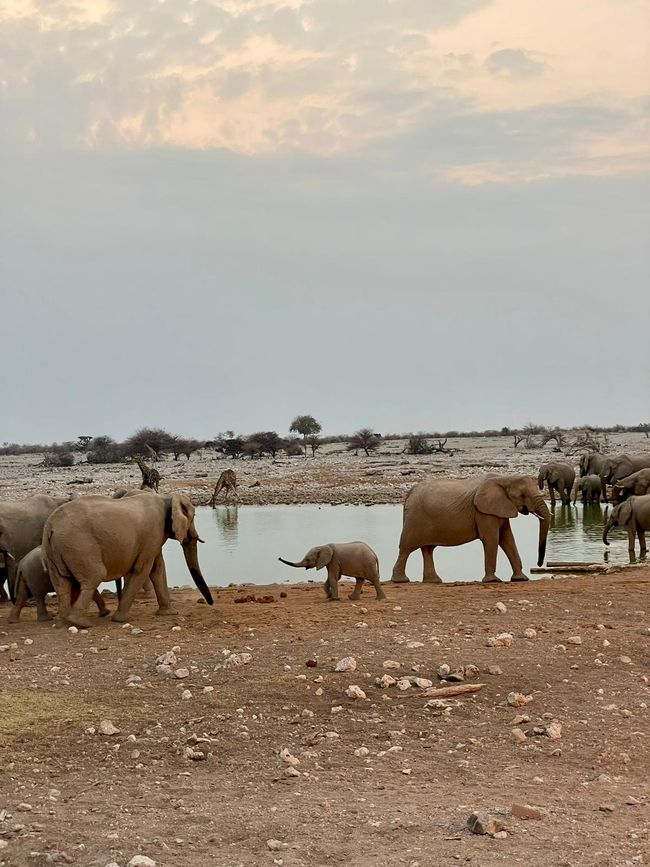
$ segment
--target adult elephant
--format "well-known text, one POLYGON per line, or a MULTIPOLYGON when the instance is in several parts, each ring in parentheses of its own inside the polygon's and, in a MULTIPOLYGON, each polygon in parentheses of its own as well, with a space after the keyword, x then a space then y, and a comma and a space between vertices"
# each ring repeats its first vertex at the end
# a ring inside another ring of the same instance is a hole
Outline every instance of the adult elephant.
POLYGON ((641 496, 650 493, 650 468, 638 470, 638 471, 616 482, 613 486, 613 493, 614 499, 618 502, 622 502, 632 495, 641 496))
POLYGON ((600 474, 601 478, 601 489, 604 501, 607 502, 607 484, 614 485, 620 480, 642 469, 650 468, 650 455, 640 455, 630 456, 626 454, 621 454, 605 458, 602 465, 600 474))
MULTIPOLYGON (((45 495, 36 495, 19 501, 5 501, 0 503, 0 552, 4 554, 5 564, 2 577, 7 579, 12 600, 15 599, 13 589, 16 564, 33 549, 40 545, 44 526, 47 519, 60 505, 70 501, 70 497, 58 498, 45 495)), ((7 599, 0 579, 0 603, 7 599)))
POLYGON ((575 472, 572 466, 565 462, 549 462, 541 465, 538 476, 538 486, 540 491, 543 491, 545 481, 548 486, 550 496, 551 506, 555 507, 555 494, 557 493, 563 505, 570 505, 571 499, 571 493, 575 479, 575 472))
POLYGON ((615 507, 609 519, 605 525, 603 535, 603 541, 605 545, 609 545, 608 536, 610 530, 616 526, 627 528, 628 536, 628 545, 629 555, 634 556, 635 537, 638 536, 640 547, 640 555, 645 555, 647 551, 645 536, 645 531, 650 529, 650 495, 633 496, 615 507))
POLYGON ((213 598, 200 570, 197 552, 199 537, 194 524, 195 508, 185 494, 166 496, 145 492, 117 499, 95 496, 84 497, 61 506, 46 522, 43 533, 43 560, 59 600, 59 618, 78 626, 86 627, 91 625, 85 612, 100 582, 125 578, 125 588, 112 620, 125 622, 135 594, 149 577, 153 584, 161 615, 172 614, 162 549, 167 539, 175 539, 181 543, 190 574, 208 604, 213 604, 213 598), (72 577, 80 584, 80 595, 71 606, 72 577))
POLYGON ((597 452, 591 452, 589 453, 585 453, 580 457, 579 468, 580 476, 583 477, 593 474, 600 476, 602 467, 605 457, 597 452))
POLYGON ((540 520, 538 555, 538 566, 543 564, 550 519, 550 513, 532 477, 524 476, 489 476, 467 480, 441 479, 424 480, 413 487, 407 496, 404 505, 403 526, 399 546, 399 555, 393 569, 392 582, 409 582, 405 569, 408 556, 419 547, 422 551, 424 567, 423 582, 440 582, 433 560, 433 552, 436 546, 457 546, 480 538, 484 546, 485 568, 484 582, 500 581, 495 574, 498 546, 503 549, 512 567, 512 580, 527 580, 510 525, 510 520, 520 514, 535 514, 540 520))

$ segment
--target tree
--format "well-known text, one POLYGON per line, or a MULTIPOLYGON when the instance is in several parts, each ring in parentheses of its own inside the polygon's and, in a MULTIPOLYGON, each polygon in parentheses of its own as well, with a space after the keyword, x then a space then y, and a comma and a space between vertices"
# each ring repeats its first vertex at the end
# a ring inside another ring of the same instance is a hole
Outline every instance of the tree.
POLYGON ((233 431, 227 431, 223 434, 220 434, 212 444, 217 452, 221 453, 225 456, 234 459, 240 457, 243 451, 244 441, 242 437, 236 436, 233 431))
POLYGON ((296 432, 303 436, 303 443, 305 458, 307 455, 307 437, 319 434, 322 429, 320 425, 312 415, 302 415, 294 418, 289 429, 290 432, 296 432))
POLYGON ((244 451, 252 457, 255 453, 261 455, 268 454, 275 458, 276 454, 283 446, 282 440, 275 431, 267 431, 263 432, 257 432, 250 435, 245 440, 244 451))
POLYGON ((143 427, 139 429, 130 437, 124 443, 127 453, 131 455, 137 454, 149 456, 149 449, 151 449, 158 455, 164 452, 172 450, 176 438, 170 433, 164 429, 143 427))
POLYGON ((117 443, 109 436, 101 436, 93 439, 89 445, 87 453, 87 462, 93 464, 103 464, 118 463, 122 461, 124 456, 124 447, 117 443))
POLYGON ((430 443, 424 434, 420 433, 409 437, 408 444, 406 448, 406 453, 413 455, 426 455, 431 454, 433 450, 430 443))
POLYGON ((305 440, 305 444, 311 448, 311 452, 313 457, 314 457, 317 450, 323 444, 320 438, 315 435, 311 435, 313 436, 308 436, 305 440))
POLYGON ((75 447, 78 451, 82 452, 86 452, 93 438, 87 435, 79 435, 76 442, 75 447))
POLYGON ((177 437, 175 437, 171 447, 171 450, 174 456, 174 460, 178 461, 181 455, 185 455, 188 461, 189 461, 191 454, 204 446, 203 442, 193 439, 188 439, 177 437))
POLYGON ((351 438, 347 448, 348 451, 353 451, 358 452, 361 448, 365 453, 369 457, 370 451, 376 450, 380 443, 381 435, 376 433, 369 428, 363 428, 355 432, 351 438))

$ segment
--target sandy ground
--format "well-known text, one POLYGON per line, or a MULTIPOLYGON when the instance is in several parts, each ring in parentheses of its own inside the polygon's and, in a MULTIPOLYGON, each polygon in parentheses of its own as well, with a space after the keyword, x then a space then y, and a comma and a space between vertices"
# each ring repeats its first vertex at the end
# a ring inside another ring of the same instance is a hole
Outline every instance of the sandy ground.
POLYGON ((388 602, 378 604, 367 590, 360 603, 327 604, 318 585, 257 588, 256 594, 272 594, 275 602, 236 604, 237 590, 219 590, 214 609, 198 604, 195 590, 173 591, 177 616, 156 619, 153 603, 143 599, 134 604, 131 627, 103 621, 79 634, 34 622, 35 612, 27 608, 19 625, 0 627, 0 845, 0 864, 124 865, 139 852, 161 865, 287 865, 482 865, 511 864, 585 866, 647 864, 650 851, 650 756, 648 750, 650 568, 639 567, 606 576, 544 580, 524 585, 387 586, 388 602), (486 684, 478 693, 431 707, 420 686, 379 688, 374 681, 384 675, 425 677, 439 686, 438 667, 476 665, 471 681, 486 684), (505 839, 472 835, 464 825, 473 810, 486 811, 505 825, 505 839), (156 671, 156 657, 174 648, 177 661, 171 667, 184 677, 156 671), (539 808, 540 818, 524 820, 511 814, 515 803, 539 808), (515 637, 511 646, 487 647, 485 639, 507 630, 515 637), (357 663, 355 672, 334 672, 336 661, 351 655, 357 663), (533 698, 521 709, 507 705, 511 691, 533 698), (100 721, 110 720, 119 733, 100 734, 100 721), (230 653, 250 654, 239 666, 227 663, 230 653), (367 697, 351 699, 345 690, 358 685, 367 697), (554 721, 561 723, 555 739, 542 732, 554 721), (524 731, 523 743, 516 742, 512 728, 524 731), (527 627, 536 630, 535 638, 522 637, 527 627))
MULTIPOLYGON (((365 504, 402 502, 405 494, 416 481, 431 475, 466 477, 489 473, 531 473, 536 476, 541 462, 566 458, 554 452, 552 443, 543 449, 527 450, 521 445, 516 450, 512 446, 512 438, 449 439, 446 446, 454 451, 453 455, 408 456, 404 452, 405 440, 384 441, 378 451, 368 457, 347 452, 343 443, 325 446, 312 457, 242 460, 222 460, 209 450, 193 455, 190 461, 165 459, 156 465, 162 476, 161 491, 183 490, 190 494, 197 505, 208 502, 219 474, 227 467, 237 472, 241 503, 255 505, 305 503, 365 504)), ((42 457, 37 454, 17 457, 0 456, 0 499, 20 499, 39 492, 57 495, 112 492, 121 487, 141 485, 141 475, 137 466, 126 464, 98 466, 81 463, 72 468, 53 469, 41 467, 42 457)), ((616 434, 609 437, 610 452, 650 453, 650 441, 641 434, 616 434)), ((577 467, 578 457, 569 458, 577 467)))
MULTIPOLYGON (((134 604, 130 627, 98 620, 91 630, 74 633, 35 622, 34 608, 25 609, 19 625, 6 625, 4 608, 0 615, 0 865, 73 864, 123 867, 139 852, 159 865, 318 867, 322 865, 527 865, 592 867, 650 864, 649 727, 650 567, 643 565, 618 573, 508 585, 386 585, 388 602, 377 603, 368 589, 360 603, 327 604, 319 584, 217 590, 214 608, 198 604, 196 590, 172 591, 177 615, 157 619, 153 602, 143 598, 134 604), (438 668, 476 665, 468 679, 485 685, 474 694, 431 705, 421 685, 378 687, 377 677, 419 677, 441 686, 438 668), (471 834, 465 824, 473 810, 485 811, 504 825, 503 838, 471 834), (486 639, 506 631, 515 636, 511 646, 487 646, 486 639), (176 660, 168 672, 156 670, 157 657, 173 649, 176 660), (524 804, 537 808, 538 818, 523 820, 511 808, 524 804), (355 671, 334 672, 336 661, 352 655, 355 671), (532 697, 522 708, 508 705, 510 692, 532 697), (251 593, 274 601, 237 603, 251 593), (118 731, 103 735, 100 724, 108 719, 118 731), (359 686, 366 698, 346 695, 349 686, 359 686)), ((489 471, 532 472, 554 453, 513 450, 508 439, 453 442, 463 450, 451 457, 407 458, 398 442, 369 459, 340 453, 340 445, 314 459, 235 462, 243 502, 396 502, 417 479, 427 474, 468 475, 489 471)), ((38 491, 108 492, 140 478, 133 467, 43 469, 37 456, 0 459, 0 498, 19 498, 38 491), (67 484, 88 476, 90 485, 67 484)), ((180 488, 204 502, 225 463, 208 457, 162 464, 163 489, 180 488)), ((615 450, 646 451, 647 439, 614 437, 615 450)))

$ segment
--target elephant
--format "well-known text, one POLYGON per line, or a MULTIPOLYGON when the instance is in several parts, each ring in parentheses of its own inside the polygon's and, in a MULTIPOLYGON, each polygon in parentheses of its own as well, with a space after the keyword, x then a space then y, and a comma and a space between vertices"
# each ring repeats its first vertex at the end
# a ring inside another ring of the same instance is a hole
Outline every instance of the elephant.
POLYGON ((638 470, 638 471, 617 481, 612 488, 613 497, 618 503, 623 501, 632 495, 641 496, 650 493, 650 468, 638 470))
POLYGON ((94 592, 101 582, 125 577, 125 588, 112 620, 125 622, 135 594, 149 577, 154 585, 160 615, 172 614, 162 548, 167 539, 175 539, 181 543, 190 574, 208 604, 213 605, 212 595, 201 573, 197 553, 197 542, 201 541, 194 525, 195 509, 189 498, 180 492, 166 497, 149 491, 116 499, 98 496, 87 496, 65 504, 49 517, 43 531, 43 560, 59 599, 59 619, 85 628, 90 625, 86 611, 94 592), (71 605, 71 578, 78 580, 81 590, 78 599, 71 605))
MULTIPOLYGON (((51 621, 52 617, 47 610, 45 599, 48 593, 54 592, 54 588, 42 560, 42 547, 38 546, 31 551, 21 559, 17 566, 16 573, 16 600, 8 617, 8 623, 18 623, 22 609, 30 595, 35 598, 37 609, 37 622, 51 621)), ((93 598, 99 610, 99 617, 105 617, 111 612, 106 606, 100 593, 96 589, 93 598)), ((77 585, 75 589, 77 594, 79 590, 77 585)))
POLYGON ((279 557, 280 561, 295 568, 316 569, 327 567, 328 576, 324 584, 325 593, 330 601, 339 601, 338 582, 342 575, 356 578, 356 585, 349 598, 356 601, 360 598, 364 580, 374 585, 377 601, 386 599, 380 584, 378 556, 365 542, 356 541, 348 543, 331 543, 311 548, 300 562, 289 561, 279 557))
POLYGON ((423 582, 440 582, 433 560, 433 552, 436 546, 457 546, 480 538, 484 546, 485 569, 484 582, 496 582, 500 580, 495 574, 498 546, 503 549, 513 569, 512 581, 527 581, 511 528, 509 519, 521 514, 535 514, 540 520, 538 552, 538 566, 543 564, 551 514, 532 476, 489 476, 467 479, 428 479, 417 484, 408 492, 404 505, 403 526, 399 546, 399 555, 393 569, 392 582, 409 582, 405 569, 408 556, 418 547, 422 551, 424 567, 423 582))
POLYGON ((581 456, 579 464, 580 476, 583 477, 593 474, 600 475, 600 474, 605 457, 597 452, 591 452, 589 453, 585 453, 581 456))
POLYGON ((582 503, 599 503, 601 494, 601 483, 600 476, 595 474, 580 477, 576 480, 573 492, 573 503, 575 504, 579 490, 581 493, 582 503))
POLYGON ((650 468, 650 455, 642 455, 630 456, 626 454, 621 454, 605 458, 602 465, 600 474, 601 478, 601 488, 604 501, 608 503, 607 494, 607 483, 613 485, 635 472, 642 469, 650 468))
POLYGON ((650 494, 640 496, 632 496, 614 508, 611 515, 605 525, 603 533, 603 543, 609 546, 608 535, 613 526, 626 527, 628 532, 628 548, 630 556, 634 556, 635 537, 638 535, 640 546, 640 555, 644 556, 647 552, 645 536, 645 531, 650 529, 650 494))
POLYGON ((545 480, 548 486, 550 496, 551 506, 555 507, 555 493, 557 492, 563 505, 569 505, 571 501, 571 493, 575 478, 575 472, 572 466, 565 462, 551 462, 541 465, 538 476, 538 486, 540 491, 543 490, 545 480))
POLYGON ((47 495, 36 495, 20 501, 5 501, 0 503, 0 553, 4 554, 5 568, 0 579, 0 602, 7 600, 2 587, 4 577, 7 581, 12 601, 15 597, 14 590, 16 565, 23 557, 40 544, 44 525, 50 514, 61 505, 70 501, 70 497, 58 498, 47 495))

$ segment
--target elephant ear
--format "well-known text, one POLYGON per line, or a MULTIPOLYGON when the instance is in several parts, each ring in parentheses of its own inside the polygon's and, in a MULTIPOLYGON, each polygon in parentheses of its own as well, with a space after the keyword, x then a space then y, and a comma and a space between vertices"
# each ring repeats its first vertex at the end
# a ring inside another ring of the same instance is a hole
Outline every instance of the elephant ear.
POLYGON ((190 526, 193 520, 195 512, 194 506, 186 495, 182 494, 176 494, 172 496, 171 505, 172 529, 175 539, 182 543, 187 540, 190 526))
POLYGON ((325 545, 319 549, 315 568, 318 570, 328 565, 331 561, 333 557, 334 553, 333 549, 331 545, 325 545))
POLYGON ((517 516, 517 509, 513 503, 508 497, 504 487, 499 483, 497 479, 491 478, 484 481, 479 487, 474 497, 474 504, 477 510, 484 514, 493 515, 502 518, 513 518, 517 516))
POLYGON ((618 526, 624 526, 629 522, 632 515, 632 507, 634 500, 634 496, 625 501, 619 506, 616 519, 618 526))

